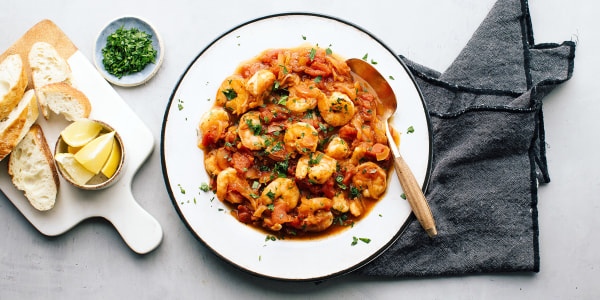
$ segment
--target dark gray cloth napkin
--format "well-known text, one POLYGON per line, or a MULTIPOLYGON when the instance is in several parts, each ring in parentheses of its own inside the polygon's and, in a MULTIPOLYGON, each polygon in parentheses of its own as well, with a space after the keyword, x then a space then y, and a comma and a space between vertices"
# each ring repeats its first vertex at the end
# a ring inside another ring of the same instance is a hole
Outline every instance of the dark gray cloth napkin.
POLYGON ((433 163, 429 186, 426 195, 437 224, 438 236, 430 239, 414 218, 397 242, 375 260, 358 270, 358 274, 393 277, 430 276, 496 272, 539 271, 539 255, 537 209, 537 194, 538 182, 545 183, 549 181, 545 155, 544 131, 542 113, 542 98, 557 85, 569 79, 572 75, 575 45, 572 41, 559 44, 534 44, 527 0, 499 0, 451 66, 443 74, 424 67, 403 58, 416 79, 430 113, 433 133, 433 163))

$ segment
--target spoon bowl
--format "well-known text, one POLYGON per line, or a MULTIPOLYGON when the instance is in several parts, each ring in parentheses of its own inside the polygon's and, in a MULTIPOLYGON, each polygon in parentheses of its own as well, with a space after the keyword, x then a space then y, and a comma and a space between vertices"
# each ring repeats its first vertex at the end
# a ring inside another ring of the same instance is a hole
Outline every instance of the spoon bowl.
POLYGON ((394 143, 388 124, 389 118, 393 115, 397 108, 397 101, 392 88, 381 74, 371 65, 363 60, 353 58, 346 61, 353 73, 368 83, 376 93, 379 100, 377 107, 377 111, 385 120, 386 133, 393 156, 394 167, 405 195, 410 205, 413 212, 423 227, 430 237, 437 235, 434 219, 426 199, 420 187, 408 165, 401 155, 398 148, 394 143))

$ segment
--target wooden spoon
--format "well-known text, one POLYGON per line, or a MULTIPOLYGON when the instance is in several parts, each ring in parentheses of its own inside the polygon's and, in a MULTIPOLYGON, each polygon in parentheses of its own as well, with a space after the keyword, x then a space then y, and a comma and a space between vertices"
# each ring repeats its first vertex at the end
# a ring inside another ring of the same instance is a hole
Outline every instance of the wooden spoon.
POLYGON ((437 232, 434 219, 426 199, 420 187, 408 165, 401 155, 398 148, 394 144, 392 136, 389 129, 388 120, 394 113, 397 107, 397 103, 395 95, 392 89, 383 76, 373 67, 368 63, 359 59, 348 59, 346 63, 354 73, 366 81, 375 91, 382 104, 378 108, 378 114, 381 114, 385 120, 386 132, 390 146, 391 151, 394 157, 394 167, 405 195, 411 207, 413 212, 422 226, 430 237, 436 236, 437 232))

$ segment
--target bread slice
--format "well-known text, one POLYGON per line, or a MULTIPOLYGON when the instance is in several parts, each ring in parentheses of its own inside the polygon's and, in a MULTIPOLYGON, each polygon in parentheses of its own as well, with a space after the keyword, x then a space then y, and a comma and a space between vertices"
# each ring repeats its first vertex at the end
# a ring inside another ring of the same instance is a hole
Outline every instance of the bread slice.
POLYGON ((39 112, 34 90, 30 89, 25 93, 15 109, 14 108, 5 120, 0 121, 0 160, 4 159, 20 141, 26 134, 38 118, 39 112))
POLYGON ((28 82, 27 74, 23 66, 23 62, 20 55, 16 54, 6 57, 0 64, 0 120, 5 119, 16 106, 19 101, 22 97, 28 82))
POLYGON ((8 172, 11 177, 13 184, 20 190, 25 191, 25 196, 34 208, 41 211, 45 211, 54 207, 60 183, 53 157, 44 135, 42 129, 38 124, 34 124, 25 136, 14 149, 10 156, 8 168, 8 172))
POLYGON ((57 114, 62 114, 67 120, 72 121, 82 118, 88 118, 91 111, 91 105, 87 97, 82 92, 67 84, 62 82, 48 84, 38 89, 37 90, 38 99, 42 113, 47 120, 49 117, 49 109, 57 114))
POLYGON ((31 68, 33 84, 35 89, 38 89, 50 83, 64 82, 70 85, 74 84, 72 72, 66 60, 61 57, 53 46, 44 42, 38 42, 33 44, 28 56, 29 64, 31 68))

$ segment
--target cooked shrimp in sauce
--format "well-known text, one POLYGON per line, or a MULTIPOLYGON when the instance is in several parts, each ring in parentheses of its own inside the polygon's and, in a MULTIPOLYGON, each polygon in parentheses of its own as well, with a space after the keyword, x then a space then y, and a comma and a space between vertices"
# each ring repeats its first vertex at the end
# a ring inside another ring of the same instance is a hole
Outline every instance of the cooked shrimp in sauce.
POLYGON ((288 49, 271 49, 240 65, 234 73, 223 81, 217 92, 215 107, 202 117, 198 129, 198 145, 204 152, 204 166, 211 179, 210 186, 220 200, 229 206, 231 212, 239 221, 284 238, 314 238, 326 236, 351 227, 356 222, 360 221, 385 194, 389 172, 392 166, 382 117, 377 114, 378 99, 366 82, 351 72, 345 61, 327 49, 310 46, 288 49))

